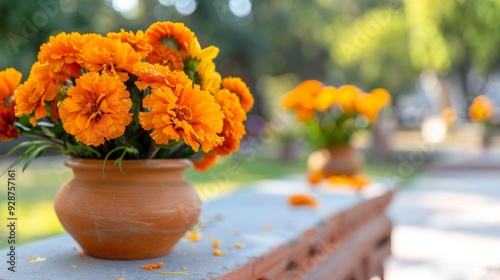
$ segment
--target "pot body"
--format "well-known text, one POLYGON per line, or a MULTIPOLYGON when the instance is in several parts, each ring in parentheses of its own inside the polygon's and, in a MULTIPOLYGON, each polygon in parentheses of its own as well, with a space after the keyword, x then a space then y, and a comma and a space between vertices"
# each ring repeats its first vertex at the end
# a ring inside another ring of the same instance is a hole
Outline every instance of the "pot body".
POLYGON ((362 169, 364 164, 364 160, 361 154, 355 149, 348 145, 343 146, 336 146, 317 150, 311 153, 308 158, 308 166, 309 174, 320 174, 325 178, 335 175, 344 175, 351 176, 359 173, 362 169))
POLYGON ((192 165, 189 160, 179 159, 153 160, 124 160, 122 166, 124 175, 111 159, 103 169, 103 160, 69 159, 66 163, 73 171, 74 177, 64 184, 56 195, 54 203, 56 213, 65 230, 76 240, 87 254, 104 259, 140 259, 156 257, 167 254, 185 233, 197 223, 201 208, 201 202, 193 186, 183 179, 184 171, 192 165))

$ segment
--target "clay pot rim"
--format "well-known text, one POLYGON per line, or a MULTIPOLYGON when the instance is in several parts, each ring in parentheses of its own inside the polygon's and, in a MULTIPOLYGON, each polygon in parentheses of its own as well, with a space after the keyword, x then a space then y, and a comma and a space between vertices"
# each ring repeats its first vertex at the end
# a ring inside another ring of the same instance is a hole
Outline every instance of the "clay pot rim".
MULTIPOLYGON (((139 170, 137 169, 186 169, 192 167, 193 165, 192 161, 188 159, 124 159, 122 163, 123 168, 139 170)), ((104 159, 89 159, 70 157, 65 161, 65 165, 71 168, 85 169, 89 169, 102 168, 104 159)), ((108 159, 106 163, 106 170, 120 168, 116 165, 114 165, 114 159, 108 159)))

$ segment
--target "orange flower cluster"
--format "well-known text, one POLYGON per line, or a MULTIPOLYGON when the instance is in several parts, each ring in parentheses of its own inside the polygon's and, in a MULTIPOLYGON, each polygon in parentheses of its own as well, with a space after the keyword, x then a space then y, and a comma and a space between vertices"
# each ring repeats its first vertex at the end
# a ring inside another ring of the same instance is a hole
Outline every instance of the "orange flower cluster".
POLYGON ((391 103, 391 96, 387 90, 380 88, 375 89, 368 93, 364 93, 358 88, 352 85, 345 85, 338 88, 331 86, 325 86, 320 82, 316 80, 307 80, 302 82, 285 96, 283 103, 285 108, 295 111, 299 120, 306 122, 310 121, 315 117, 316 113, 326 111, 332 108, 337 107, 346 115, 358 114, 364 117, 371 123, 376 122, 380 110, 391 103))
POLYGON ((151 25, 147 30, 111 32, 105 36, 97 34, 61 33, 52 37, 41 46, 37 61, 33 64, 28 79, 20 85, 22 74, 11 68, 0 72, 0 139, 5 141, 19 136, 19 132, 45 139, 52 143, 51 147, 78 157, 103 158, 120 149, 126 151, 131 158, 150 158, 191 157, 197 160, 197 167, 205 169, 215 163, 218 156, 227 155, 239 149, 239 145, 246 132, 244 123, 254 103, 254 99, 247 85, 238 77, 223 78, 216 70, 214 60, 220 50, 214 46, 202 48, 195 34, 182 23, 158 22, 151 25), (16 120, 23 129, 16 128, 16 120))
MULTIPOLYGON (((347 145, 354 132, 376 122, 380 112, 383 108, 389 105, 391 101, 391 96, 387 90, 380 88, 374 89, 369 93, 365 93, 358 88, 352 85, 345 85, 338 88, 331 86, 326 86, 322 83, 316 80, 306 80, 296 85, 298 86, 286 94, 283 100, 283 106, 287 109, 294 111, 298 119, 302 122, 308 123, 309 134, 308 137, 312 145, 316 148, 320 148, 339 145, 347 145)), ((314 180, 318 180, 319 176, 315 176, 314 180)))
POLYGON ((493 116, 495 110, 495 106, 492 100, 491 100, 487 97, 483 95, 480 95, 475 98, 469 108, 469 116, 471 120, 472 121, 476 122, 485 121, 489 119, 493 116))

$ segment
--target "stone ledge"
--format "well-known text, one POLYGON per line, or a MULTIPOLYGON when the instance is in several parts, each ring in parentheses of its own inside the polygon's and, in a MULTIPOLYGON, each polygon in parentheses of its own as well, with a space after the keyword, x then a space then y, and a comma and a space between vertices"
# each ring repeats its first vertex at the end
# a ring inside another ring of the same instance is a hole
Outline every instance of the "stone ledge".
POLYGON ((6 270, 6 250, 0 251, 0 279, 104 279, 115 279, 122 276, 125 280, 136 279, 255 279, 263 280, 278 279, 343 279, 347 277, 359 277, 353 279, 367 279, 368 275, 381 271, 382 261, 390 252, 390 234, 391 224, 385 216, 385 209, 392 197, 394 191, 380 184, 375 184, 360 193, 319 188, 311 190, 302 175, 278 180, 261 181, 228 196, 205 204, 201 220, 203 227, 203 239, 197 242, 181 241, 168 256, 145 260, 123 261, 103 260, 86 256, 82 259, 77 258, 80 250, 76 242, 66 234, 30 244, 17 248, 17 272, 13 273, 6 270), (318 198, 320 205, 317 209, 288 206, 287 201, 288 195, 298 192, 310 192, 318 198), (189 276, 168 276, 141 269, 142 264, 164 262, 164 268, 156 271, 181 271, 184 266, 189 276), (227 252, 224 256, 213 256, 212 241, 207 240, 208 235, 223 242, 221 248, 227 252), (28 257, 46 257, 46 262, 28 263, 28 257), (243 243, 246 248, 236 249, 233 245, 237 242, 243 243), (73 246, 79 249, 75 253, 73 246))

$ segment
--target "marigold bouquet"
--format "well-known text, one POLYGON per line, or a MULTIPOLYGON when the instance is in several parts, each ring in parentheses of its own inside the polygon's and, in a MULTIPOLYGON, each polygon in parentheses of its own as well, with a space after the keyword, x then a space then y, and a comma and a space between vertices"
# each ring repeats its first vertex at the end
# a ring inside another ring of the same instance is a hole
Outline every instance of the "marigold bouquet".
POLYGON ((358 88, 352 85, 345 85, 338 88, 331 86, 326 86, 322 83, 316 80, 307 80, 302 82, 294 89, 286 94, 283 101, 284 107, 295 112, 299 121, 307 123, 309 130, 310 141, 314 148, 328 147, 348 144, 354 132, 363 129, 376 122, 381 109, 390 104, 391 100, 391 96, 387 90, 380 88, 374 89, 369 93, 365 93, 358 88))
POLYGON ((309 131, 308 135, 309 141, 314 151, 308 156, 308 181, 314 185, 326 179, 333 184, 346 185, 358 189, 369 184, 369 180, 357 173, 362 169, 363 162, 362 158, 350 145, 350 141, 354 132, 366 128, 377 121, 380 110, 388 105, 391 99, 390 94, 383 88, 374 89, 371 93, 364 93, 358 88, 352 85, 345 85, 338 88, 327 86, 316 80, 305 80, 294 89, 287 93, 283 101, 284 107, 295 112, 299 120, 307 124, 309 131))
POLYGON ((238 77, 221 78, 213 61, 220 51, 216 46, 201 47, 195 34, 182 23, 156 22, 145 31, 109 33, 105 36, 97 34, 61 33, 52 37, 41 46, 37 62, 33 63, 28 80, 21 84, 21 73, 12 68, 0 72, 0 139, 6 141, 25 135, 39 139, 18 144, 12 151, 22 148, 26 149, 13 165, 26 160, 25 168, 50 147, 64 154, 79 158, 115 159, 117 164, 125 159, 190 158, 199 169, 205 169, 215 162, 218 156, 228 155, 237 150, 245 132, 244 122, 254 102, 253 96, 245 83, 238 77))

